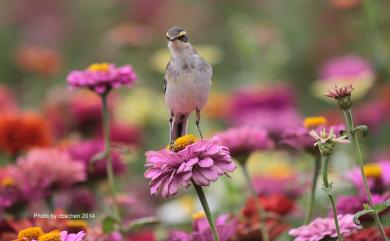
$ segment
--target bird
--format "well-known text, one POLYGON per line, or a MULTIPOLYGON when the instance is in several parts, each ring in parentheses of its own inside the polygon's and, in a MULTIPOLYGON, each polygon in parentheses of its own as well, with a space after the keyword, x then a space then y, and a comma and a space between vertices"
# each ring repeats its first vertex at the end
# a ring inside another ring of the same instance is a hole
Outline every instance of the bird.
POLYGON ((173 143, 177 138, 186 134, 187 130, 188 119, 192 112, 196 111, 196 117, 195 124, 202 140, 203 136, 200 126, 200 113, 202 109, 207 103, 211 87, 212 68, 210 64, 201 56, 198 53, 190 43, 187 32, 183 28, 174 26, 166 32, 166 36, 171 57, 167 65, 164 77, 164 85, 165 101, 170 111, 169 125, 170 129, 170 142, 173 143))

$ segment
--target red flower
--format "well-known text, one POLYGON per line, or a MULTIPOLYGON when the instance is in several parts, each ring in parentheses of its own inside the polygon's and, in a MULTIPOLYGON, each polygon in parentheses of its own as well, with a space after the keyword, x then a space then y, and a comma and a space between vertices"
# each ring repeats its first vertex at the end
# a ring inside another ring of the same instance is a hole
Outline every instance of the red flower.
MULTIPOLYGON (((379 230, 375 227, 370 227, 372 228, 368 228, 360 230, 357 232, 347 237, 345 237, 345 241, 382 241, 383 239, 378 231, 379 230)), ((386 227, 385 230, 386 236, 390 236, 390 227, 386 227)))
POLYGON ((137 232, 139 233, 131 234, 129 237, 128 235, 127 241, 154 241, 156 240, 153 232, 148 230, 144 230, 146 231, 137 232))
POLYGON ((52 138, 47 124, 44 119, 39 116, 35 114, 16 114, 12 115, 0 116, 0 150, 2 150, 12 154, 16 154, 21 151, 25 151, 34 147, 43 147, 48 146, 51 142, 52 138))
MULTIPOLYGON (((281 215, 285 215, 292 211, 293 210, 295 205, 293 201, 289 198, 285 196, 278 194, 274 194, 272 195, 259 197, 259 200, 265 211, 275 213, 281 215)), ((246 204, 243 210, 243 215, 248 217, 252 217, 256 215, 257 215, 258 212, 256 206, 257 205, 254 198, 249 198, 251 199, 248 199, 246 204)))

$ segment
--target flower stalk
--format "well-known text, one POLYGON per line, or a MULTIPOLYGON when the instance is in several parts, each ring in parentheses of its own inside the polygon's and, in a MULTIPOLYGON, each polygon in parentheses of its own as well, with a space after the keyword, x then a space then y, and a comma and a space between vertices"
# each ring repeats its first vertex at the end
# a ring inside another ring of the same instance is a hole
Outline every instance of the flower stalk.
POLYGON ((102 101, 102 118, 103 126, 104 144, 105 148, 104 153, 105 158, 106 156, 106 165, 107 177, 109 185, 110 192, 113 205, 113 211, 116 219, 119 221, 121 217, 120 218, 120 213, 116 197, 115 182, 111 153, 110 128, 110 123, 108 105, 107 101, 108 99, 108 94, 109 90, 101 95, 102 101))
POLYGON ((310 193, 308 210, 307 211, 304 219, 304 223, 305 225, 309 224, 312 218, 314 204, 315 200, 316 192, 316 188, 317 184, 318 176, 320 169, 321 159, 319 155, 317 155, 315 159, 313 174, 311 185, 311 191, 310 193))
POLYGON ((213 217, 210 210, 206 197, 203 190, 201 186, 198 186, 193 180, 192 182, 195 189, 204 211, 210 226, 214 241, 220 241, 213 217))
POLYGON ((354 148, 355 158, 359 167, 363 181, 365 189, 367 195, 370 208, 374 211, 372 215, 376 224, 377 227, 380 232, 383 239, 383 240, 388 241, 384 230, 382 225, 380 221, 378 212, 375 210, 374 205, 372 198, 372 197, 368 184, 366 176, 364 172, 364 161, 359 141, 358 142, 356 130, 353 123, 353 120, 351 108, 348 108, 343 110, 348 129, 348 133, 351 139, 354 148))
POLYGON ((335 200, 332 193, 332 185, 328 180, 328 173, 329 155, 322 155, 322 170, 323 186, 323 190, 328 193, 327 194, 329 198, 331 203, 334 220, 337 234, 338 236, 338 241, 343 241, 343 238, 340 231, 337 214, 335 203, 335 200))
POLYGON ((245 176, 247 183, 248 187, 250 190, 253 197, 254 197, 256 206, 258 211, 259 220, 259 224, 261 231, 262 239, 263 241, 267 241, 271 240, 269 238, 268 231, 266 225, 266 224, 263 219, 263 215, 265 212, 265 211, 262 206, 257 195, 256 191, 254 187, 251 179, 249 173, 246 163, 247 162, 239 162, 242 168, 244 176, 245 176))

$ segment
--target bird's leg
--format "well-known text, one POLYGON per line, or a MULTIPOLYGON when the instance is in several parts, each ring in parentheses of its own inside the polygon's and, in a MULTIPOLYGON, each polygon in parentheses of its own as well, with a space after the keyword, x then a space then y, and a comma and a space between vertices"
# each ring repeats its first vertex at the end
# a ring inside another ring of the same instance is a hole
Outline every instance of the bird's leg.
POLYGON ((203 135, 200 128, 200 110, 198 107, 196 110, 196 125, 201 138, 202 139, 203 139, 203 135))
POLYGON ((174 141, 172 139, 172 131, 173 125, 172 127, 173 123, 174 114, 171 110, 170 114, 169 123, 169 135, 170 145, 170 149, 174 148, 173 147, 173 143, 174 141))

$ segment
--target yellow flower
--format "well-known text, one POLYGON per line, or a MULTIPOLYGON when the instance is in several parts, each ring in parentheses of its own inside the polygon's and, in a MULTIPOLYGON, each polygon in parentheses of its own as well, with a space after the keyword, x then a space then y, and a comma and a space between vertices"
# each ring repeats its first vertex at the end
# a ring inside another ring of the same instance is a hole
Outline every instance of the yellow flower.
POLYGON ((91 64, 88 68, 88 70, 95 72, 106 72, 108 71, 110 66, 109 63, 103 62, 105 63, 97 63, 91 64))
POLYGON ((202 219, 200 218, 205 218, 206 216, 204 212, 202 211, 198 212, 197 212, 192 215, 192 219, 195 220, 202 219))
POLYGON ((381 169, 380 165, 371 163, 373 164, 368 164, 364 165, 364 172, 366 176, 366 177, 373 178, 377 178, 381 177, 382 173, 382 169, 381 169))
POLYGON ((31 228, 24 229, 20 231, 19 231, 18 235, 18 239, 21 240, 30 240, 34 239, 37 240, 39 236, 43 235, 44 234, 43 230, 39 227, 29 227, 31 228))
POLYGON ((307 129, 311 129, 322 125, 326 125, 327 123, 327 119, 325 117, 321 116, 315 116, 311 117, 308 117, 304 119, 304 125, 307 129))
POLYGON ((15 180, 13 178, 9 177, 6 177, 2 179, 0 185, 0 186, 5 187, 10 187, 15 185, 15 180))
POLYGON ((55 231, 56 232, 52 232, 44 234, 40 236, 39 235, 38 241, 61 241, 61 238, 60 233, 55 231))
POLYGON ((177 152, 182 150, 186 148, 186 146, 190 145, 196 142, 197 138, 197 137, 191 134, 190 134, 177 138, 174 142, 172 148, 173 151, 177 152))
POLYGON ((85 220, 77 219, 70 219, 72 220, 67 220, 66 225, 68 229, 85 230, 83 231, 87 230, 88 226, 88 224, 85 220))

